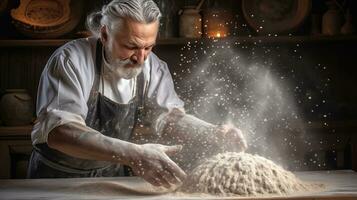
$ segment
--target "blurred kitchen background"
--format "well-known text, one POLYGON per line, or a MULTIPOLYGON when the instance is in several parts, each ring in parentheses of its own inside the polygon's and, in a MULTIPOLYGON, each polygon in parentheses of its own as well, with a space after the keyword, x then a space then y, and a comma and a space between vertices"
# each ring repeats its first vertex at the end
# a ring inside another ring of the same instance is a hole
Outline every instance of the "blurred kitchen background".
MULTIPOLYGON (((153 50, 161 59, 168 63, 175 83, 177 93, 185 100, 187 112, 214 123, 222 123, 232 119, 235 124, 242 118, 246 119, 250 109, 244 107, 251 98, 256 102, 271 95, 281 95, 289 115, 283 118, 267 117, 260 114, 249 118, 263 123, 269 120, 275 127, 254 124, 252 132, 265 129, 264 142, 275 145, 274 151, 270 156, 283 151, 277 160, 290 170, 316 170, 357 169, 357 56, 356 52, 357 42, 357 1, 349 0, 165 0, 155 0, 163 13, 157 45, 153 50), (257 74, 270 75, 264 83, 280 90, 267 96, 262 96, 258 93, 250 94, 249 87, 237 86, 247 84, 251 78, 262 84, 257 74), (227 89, 217 92, 214 87, 221 88, 227 85, 227 89), (226 84, 219 85, 224 78, 226 84), (242 107, 248 111, 240 113, 242 107), (236 105, 223 106, 228 103, 236 105), (287 131, 293 134, 284 135, 287 131), (239 93, 244 90, 246 94, 239 93)), ((42 70, 51 54, 60 46, 71 40, 89 36, 85 26, 86 15, 101 8, 108 0, 1 0, 0 5, 0 117, 0 178, 25 178, 27 163, 32 148, 30 134, 35 117, 36 92, 42 70)), ((269 149, 259 147, 258 135, 249 135, 251 142, 257 141, 256 145, 252 145, 252 152, 263 153, 269 149)), ((277 111, 274 105, 263 111, 271 113, 277 111)))

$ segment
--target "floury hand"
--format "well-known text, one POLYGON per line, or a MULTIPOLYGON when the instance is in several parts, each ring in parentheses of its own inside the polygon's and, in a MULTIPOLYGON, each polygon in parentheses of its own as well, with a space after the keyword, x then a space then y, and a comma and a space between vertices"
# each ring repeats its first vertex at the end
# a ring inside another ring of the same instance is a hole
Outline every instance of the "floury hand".
POLYGON ((78 158, 94 160, 108 161, 125 165, 131 167, 133 171, 136 175, 140 176, 150 183, 156 186, 163 186, 169 188, 173 185, 183 182, 186 177, 185 172, 167 156, 179 152, 183 147, 179 145, 175 146, 167 146, 159 144, 146 144, 140 145, 121 140, 114 138, 108 137, 97 131, 77 123, 69 123, 57 127, 49 134, 48 143, 49 147, 78 158))
POLYGON ((248 148, 247 143, 245 139, 241 130, 231 125, 220 125, 216 128, 218 140, 220 143, 221 141, 223 146, 231 151, 239 152, 244 151, 248 148))
POLYGON ((135 174, 142 177, 145 180, 155 186, 163 186, 167 188, 171 188, 171 184, 175 185, 179 184, 185 180, 186 176, 185 172, 174 162, 167 155, 171 155, 181 151, 182 147, 181 145, 171 146, 167 146, 159 144, 144 144, 142 145, 138 145, 138 148, 133 153, 130 157, 130 166, 135 174))

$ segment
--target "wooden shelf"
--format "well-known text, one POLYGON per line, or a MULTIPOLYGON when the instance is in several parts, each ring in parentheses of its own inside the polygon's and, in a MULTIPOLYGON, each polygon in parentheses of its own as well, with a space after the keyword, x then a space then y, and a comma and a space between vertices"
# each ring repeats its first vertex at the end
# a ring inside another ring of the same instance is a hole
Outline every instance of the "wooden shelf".
POLYGON ((292 44, 301 43, 316 43, 337 42, 357 42, 357 35, 349 35, 329 36, 314 36, 311 35, 307 36, 268 36, 248 37, 238 37, 236 38, 236 42, 247 43, 258 43, 256 44, 263 43, 263 44, 270 43, 294 43, 292 44))
POLYGON ((31 40, 15 40, 11 39, 13 40, 0 40, 0 47, 42 47, 40 46, 48 47, 52 46, 57 47, 62 45, 70 41, 70 39, 50 39, 42 40, 37 39, 31 40))
MULTIPOLYGON (((218 42, 225 42, 250 43, 257 44, 290 43, 315 43, 338 42, 357 42, 357 35, 349 35, 327 36, 273 36, 253 36, 231 37, 216 39, 206 39, 208 38, 200 39, 178 38, 158 39, 157 45, 184 45, 189 42, 193 43, 202 41, 205 42, 211 41, 218 42)), ((51 46, 55 47, 60 46, 73 39, 41 39, 17 40, 13 39, 7 40, 2 39, 4 40, 0 40, 0 47, 51 47, 51 46)))
POLYGON ((34 126, 30 125, 27 125, 29 126, 0 126, 0 141, 1 139, 16 138, 21 138, 30 139, 31 135, 32 127, 34 126))
POLYGON ((242 43, 241 44, 245 43, 249 44, 275 44, 273 43, 279 44, 290 43, 294 44, 301 43, 314 43, 347 42, 357 42, 357 35, 340 35, 338 36, 252 36, 232 37, 212 39, 205 38, 201 39, 174 38, 158 40, 158 45, 175 45, 186 44, 189 42, 194 43, 203 41, 204 42, 212 41, 217 42, 242 43))

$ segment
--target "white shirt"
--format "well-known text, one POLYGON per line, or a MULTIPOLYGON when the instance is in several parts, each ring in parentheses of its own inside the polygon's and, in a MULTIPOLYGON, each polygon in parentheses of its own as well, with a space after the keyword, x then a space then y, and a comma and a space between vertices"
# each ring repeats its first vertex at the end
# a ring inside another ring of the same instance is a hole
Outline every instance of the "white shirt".
MULTIPOLYGON (((95 76, 95 52, 97 39, 93 37, 89 38, 75 40, 68 43, 56 50, 47 63, 41 75, 38 91, 36 110, 38 120, 34 127, 31 135, 33 144, 46 143, 50 131, 56 127, 68 123, 73 122, 80 123, 84 125, 88 110, 87 103, 94 80, 95 76)), ((174 89, 173 81, 166 63, 159 59, 154 53, 150 53, 144 64, 143 69, 145 83, 147 88, 145 106, 149 109, 155 111, 150 113, 156 113, 146 118, 155 120, 160 113, 167 112, 174 108, 183 109, 184 103, 177 95, 174 89)), ((120 104, 127 104, 134 96, 136 79, 122 79, 109 73, 104 64, 104 96, 120 104)), ((101 92, 102 85, 99 86, 101 92)))

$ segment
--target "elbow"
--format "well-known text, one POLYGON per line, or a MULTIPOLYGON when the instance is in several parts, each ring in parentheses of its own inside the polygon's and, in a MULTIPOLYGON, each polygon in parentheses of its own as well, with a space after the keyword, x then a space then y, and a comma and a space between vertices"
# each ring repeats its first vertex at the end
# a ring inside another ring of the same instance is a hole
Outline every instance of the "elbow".
POLYGON ((49 132, 47 140, 47 145, 51 148, 58 150, 64 150, 70 148, 79 144, 78 141, 82 132, 86 130, 86 127, 83 126, 78 124, 72 123, 67 123, 69 124, 64 124, 54 128, 54 129, 49 132))
POLYGON ((56 146, 57 148, 59 142, 58 141, 57 137, 55 135, 57 134, 53 132, 55 131, 51 131, 48 135, 47 144, 50 148, 56 149, 56 146))
POLYGON ((61 134, 62 127, 60 125, 49 132, 47 140, 47 145, 51 148, 55 149, 59 149, 62 145, 63 147, 64 135, 65 134, 61 134))

